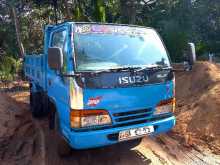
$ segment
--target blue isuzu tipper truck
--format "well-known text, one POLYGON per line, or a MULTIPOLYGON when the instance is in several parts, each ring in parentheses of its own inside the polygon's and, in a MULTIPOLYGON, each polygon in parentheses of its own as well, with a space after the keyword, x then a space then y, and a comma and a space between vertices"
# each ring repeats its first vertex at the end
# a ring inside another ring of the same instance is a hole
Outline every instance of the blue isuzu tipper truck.
POLYGON ((57 141, 59 150, 61 154, 64 147, 62 142, 74 149, 84 149, 104 146, 122 142, 140 141, 141 138, 147 135, 154 135, 169 131, 175 124, 175 118, 173 114, 175 107, 175 80, 169 57, 165 47, 157 32, 154 29, 131 25, 66 22, 61 24, 46 26, 44 34, 44 53, 37 55, 26 55, 24 61, 24 68, 25 74, 30 83, 30 106, 33 116, 38 117, 47 114, 49 117, 49 124, 50 128, 56 131, 60 138, 57 141))

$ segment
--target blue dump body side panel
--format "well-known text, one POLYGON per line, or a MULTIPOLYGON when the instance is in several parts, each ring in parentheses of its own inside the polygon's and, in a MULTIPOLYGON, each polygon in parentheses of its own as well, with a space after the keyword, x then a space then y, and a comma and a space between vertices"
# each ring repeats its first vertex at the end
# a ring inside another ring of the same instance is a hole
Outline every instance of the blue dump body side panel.
POLYGON ((53 26, 49 25, 45 27, 44 42, 44 54, 39 54, 25 55, 24 62, 24 69, 25 75, 29 80, 31 82, 36 86, 37 86, 41 89, 39 90, 47 91, 47 78, 46 76, 48 71, 47 62, 47 54, 50 38, 50 34, 53 28, 53 26))
POLYGON ((25 72, 26 78, 27 76, 29 80, 35 83, 35 85, 37 85, 41 87, 42 88, 44 88, 45 84, 45 72, 44 65, 45 67, 44 60, 44 54, 41 54, 37 55, 29 55, 25 56, 24 70, 25 72))

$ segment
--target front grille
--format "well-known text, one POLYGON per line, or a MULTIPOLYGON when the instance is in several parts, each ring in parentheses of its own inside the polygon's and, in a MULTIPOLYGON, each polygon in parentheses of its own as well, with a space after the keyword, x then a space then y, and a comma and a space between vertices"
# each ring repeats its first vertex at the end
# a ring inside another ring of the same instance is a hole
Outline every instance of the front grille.
POLYGON ((107 129, 116 128, 127 126, 138 125, 136 124, 141 124, 149 122, 152 122, 168 118, 172 116, 172 115, 170 112, 169 114, 165 114, 157 116, 151 117, 149 119, 145 119, 134 121, 122 123, 118 123, 114 125, 104 126, 100 126, 92 128, 84 128, 76 129, 72 129, 72 131, 79 132, 85 132, 99 130, 103 130, 107 129))
POLYGON ((136 114, 145 113, 149 112, 149 109, 145 109, 141 110, 138 110, 126 112, 114 113, 113 115, 114 117, 118 117, 130 115, 136 114))
POLYGON ((114 121, 118 124, 118 123, 122 123, 136 121, 150 118, 153 112, 152 109, 140 109, 142 110, 137 110, 125 112, 114 113, 113 116, 114 121))

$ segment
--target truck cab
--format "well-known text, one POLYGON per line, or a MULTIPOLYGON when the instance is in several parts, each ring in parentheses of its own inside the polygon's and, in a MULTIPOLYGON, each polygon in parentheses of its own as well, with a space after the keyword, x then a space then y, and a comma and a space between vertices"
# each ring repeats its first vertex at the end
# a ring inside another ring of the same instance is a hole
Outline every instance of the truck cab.
POLYGON ((30 98, 31 110, 34 116, 41 116, 44 114, 49 114, 50 127, 57 130, 61 136, 71 148, 78 149, 85 149, 99 147, 136 139, 140 139, 145 136, 149 136, 158 134, 169 131, 175 124, 175 118, 173 113, 175 109, 175 80, 168 53, 159 35, 154 29, 131 25, 109 24, 74 22, 67 22, 57 25, 49 25, 45 28, 44 47, 44 53, 40 55, 26 55, 24 67, 26 76, 29 80, 30 84, 30 98))

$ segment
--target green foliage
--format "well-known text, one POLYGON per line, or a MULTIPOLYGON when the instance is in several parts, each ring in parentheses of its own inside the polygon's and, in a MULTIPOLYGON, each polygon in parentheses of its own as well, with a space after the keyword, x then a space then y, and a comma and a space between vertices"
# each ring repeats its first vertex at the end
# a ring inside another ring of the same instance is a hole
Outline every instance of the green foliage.
POLYGON ((201 56, 201 55, 205 54, 208 49, 206 43, 202 41, 201 41, 197 43, 196 46, 196 50, 197 54, 201 56))
POLYGON ((75 8, 75 12, 74 16, 75 14, 75 19, 76 21, 80 21, 82 17, 81 11, 79 7, 78 6, 75 8))
POLYGON ((106 18, 107 22, 112 23, 120 23, 119 17, 120 15, 119 11, 120 13, 120 6, 118 2, 118 0, 109 0, 105 3, 106 13, 106 18))
POLYGON ((15 31, 14 26, 11 19, 10 18, 10 14, 11 14, 9 10, 4 5, 0 3, 0 49, 4 50, 5 53, 11 55, 15 58, 18 53, 18 48, 16 44, 16 42, 15 31))
POLYGON ((186 48, 188 39, 187 40, 187 35, 184 31, 180 31, 180 28, 175 22, 171 21, 169 22, 167 22, 165 26, 162 34, 166 45, 169 53, 170 53, 171 58, 173 62, 179 62, 183 61, 183 53, 186 48))
POLYGON ((22 64, 21 61, 17 60, 14 59, 14 58, 7 56, 3 56, 5 57, 1 57, 0 62, 0 80, 13 80, 13 79, 16 75, 22 68, 22 64))
POLYGON ((106 22, 106 17, 105 8, 103 0, 93 0, 94 2, 93 1, 94 7, 94 11, 95 21, 100 22, 106 22))
MULTIPOLYGON (((216 53, 220 57, 220 9, 219 0, 168 0, 107 0, 57 0, 57 15, 60 22, 67 20, 70 18, 74 21, 84 21, 135 24, 146 26, 150 26, 156 29, 161 35, 164 40, 173 61, 181 61, 184 50, 188 41, 196 43, 196 50, 198 55, 206 54, 209 52, 216 53)), ((4 56, 15 59, 18 59, 19 50, 16 38, 14 25, 11 12, 11 6, 15 6, 21 33, 21 37, 26 53, 38 53, 42 52, 43 46, 43 30, 46 24, 55 24, 55 17, 53 5, 51 0, 22 0, 18 1, 12 0, 0 0, 0 50, 5 51, 4 56)), ((11 68, 9 65, 14 65, 12 61, 7 65, 2 63, 1 72, 5 69, 4 74, 11 72, 11 68)))
POLYGON ((192 19, 194 23, 194 26, 193 30, 194 32, 198 38, 197 42, 198 44, 202 42, 204 46, 203 45, 203 49, 202 53, 206 52, 219 53, 220 51, 220 9, 219 0, 205 0, 201 1, 196 1, 192 4, 194 9, 192 15, 192 19))

